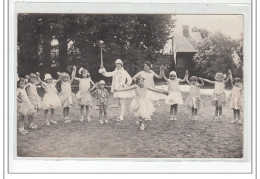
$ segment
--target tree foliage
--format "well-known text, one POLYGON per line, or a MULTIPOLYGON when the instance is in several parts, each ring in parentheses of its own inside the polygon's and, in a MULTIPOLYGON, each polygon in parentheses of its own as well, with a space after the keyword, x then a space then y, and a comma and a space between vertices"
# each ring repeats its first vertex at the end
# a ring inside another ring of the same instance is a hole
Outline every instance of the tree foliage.
POLYGON ((35 16, 33 17, 27 14, 23 14, 18 16, 18 28, 17 47, 18 67, 18 73, 25 75, 25 71, 32 71, 33 73, 32 69, 37 70, 38 70, 39 56, 39 51, 38 46, 40 42, 41 37, 39 31, 39 18, 35 16))
POLYGON ((19 72, 23 74, 31 72, 35 69, 39 69, 41 63, 43 72, 50 72, 50 67, 52 62, 50 53, 52 48, 51 43, 53 39, 57 39, 59 48, 58 53, 59 57, 58 66, 60 71, 66 71, 68 66, 75 65, 87 67, 94 76, 96 76, 100 63, 100 49, 98 45, 99 39, 105 42, 104 52, 103 50, 104 66, 111 71, 114 67, 114 62, 117 58, 121 58, 124 62, 126 69, 132 74, 136 73, 140 68, 141 64, 146 60, 153 62, 157 60, 158 53, 164 46, 174 26, 174 22, 170 15, 99 15, 77 14, 19 14, 18 19, 18 45, 20 50, 18 53, 18 60, 19 72), (69 41, 73 44, 68 46, 69 41), (35 64, 34 68, 30 64, 35 64))
MULTIPOLYGON (((234 63, 232 54, 237 50, 234 49, 237 49, 239 43, 237 41, 233 40, 229 37, 226 36, 219 32, 214 34, 213 34, 205 38, 204 38, 202 42, 198 44, 197 49, 198 47, 198 53, 194 55, 193 60, 195 65, 194 68, 195 73, 200 76, 213 79, 213 78, 217 72, 227 73, 228 68, 229 69, 234 69, 234 63)), ((242 77, 242 72, 238 71, 236 75, 242 77)))
POLYGON ((193 27, 192 30, 194 32, 199 32, 202 38, 202 39, 207 38, 210 34, 211 33, 207 30, 203 28, 193 27))

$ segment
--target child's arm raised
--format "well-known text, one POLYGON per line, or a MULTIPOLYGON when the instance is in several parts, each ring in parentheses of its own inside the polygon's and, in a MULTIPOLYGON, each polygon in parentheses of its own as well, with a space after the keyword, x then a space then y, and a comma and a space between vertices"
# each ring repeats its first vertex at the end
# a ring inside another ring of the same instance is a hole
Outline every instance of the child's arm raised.
POLYGON ((154 75, 154 77, 158 79, 162 79, 162 78, 161 71, 159 75, 157 74, 153 71, 151 71, 154 75))
POLYGON ((204 86, 204 82, 200 76, 199 78, 197 79, 201 81, 201 84, 197 85, 200 87, 204 86))
MULTIPOLYGON (((76 73, 75 71, 74 80, 79 81, 82 79, 75 76, 76 74, 76 73)), ((75 66, 76 69, 75 69, 77 72, 77 67, 75 66)))
POLYGON ((188 85, 191 85, 190 81, 188 80, 189 76, 189 74, 188 70, 186 70, 187 76, 186 77, 186 81, 188 85))
POLYGON ((134 85, 120 89, 114 89, 114 93, 115 92, 128 91, 136 88, 137 86, 138 85, 134 85))
POLYGON ((36 75, 39 82, 43 88, 45 88, 45 84, 40 78, 40 73, 38 72, 36 72, 36 75))
POLYGON ((226 80, 224 80, 225 85, 229 80, 231 80, 231 84, 233 87, 233 80, 232 73, 230 69, 228 69, 228 76, 226 80))
POLYGON ((184 79, 181 79, 180 82, 186 82, 186 80, 188 76, 188 70, 186 70, 184 79))
POLYGON ((57 80, 52 80, 56 83, 59 83, 57 82, 61 81, 62 73, 58 72, 57 71, 58 76, 59 76, 57 80))
POLYGON ((187 78, 186 80, 187 84, 190 85, 192 84, 190 82, 187 78))
POLYGON ((168 91, 166 91, 162 89, 158 89, 150 87, 148 87, 148 89, 155 92, 164 94, 168 94, 168 91))
POLYGON ((168 80, 164 73, 164 67, 162 65, 160 68, 161 74, 164 80, 168 82, 168 80))
POLYGON ((164 69, 164 68, 161 64, 160 69, 159 78, 157 79, 162 79, 163 77, 162 71, 161 68, 164 69))
POLYGON ((215 84, 215 81, 212 81, 207 79, 201 78, 202 80, 211 84, 215 84))
POLYGON ((77 68, 75 67, 77 66, 73 66, 73 70, 72 71, 70 83, 72 83, 74 81, 76 73, 77 68))

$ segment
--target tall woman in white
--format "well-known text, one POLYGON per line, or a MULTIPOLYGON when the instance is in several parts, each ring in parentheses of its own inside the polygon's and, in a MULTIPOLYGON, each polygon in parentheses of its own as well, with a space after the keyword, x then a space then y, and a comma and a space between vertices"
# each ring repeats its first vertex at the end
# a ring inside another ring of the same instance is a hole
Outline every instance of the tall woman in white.
POLYGON ((134 90, 129 91, 115 92, 114 91, 114 89, 121 89, 131 85, 132 81, 132 79, 131 77, 125 69, 124 71, 122 60, 118 59, 115 61, 116 69, 112 72, 107 72, 105 68, 103 67, 100 68, 99 73, 100 73, 106 77, 112 77, 112 81, 111 92, 114 92, 114 94, 113 97, 118 99, 119 104, 120 108, 120 115, 117 119, 117 121, 121 121, 124 119, 125 107, 125 99, 128 98, 133 98, 135 94, 134 90))

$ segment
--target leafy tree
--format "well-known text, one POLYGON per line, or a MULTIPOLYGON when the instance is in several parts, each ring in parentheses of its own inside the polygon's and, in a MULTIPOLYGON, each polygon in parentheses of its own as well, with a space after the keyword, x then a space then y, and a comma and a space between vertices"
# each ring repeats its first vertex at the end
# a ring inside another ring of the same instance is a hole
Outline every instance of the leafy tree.
POLYGON ((237 46, 236 51, 238 55, 240 58, 241 62, 241 66, 243 66, 243 49, 244 35, 242 34, 241 33, 241 37, 238 41, 238 46, 237 44, 238 48, 237 46))
POLYGON ((114 69, 114 62, 117 58, 121 58, 124 62, 124 66, 132 75, 142 68, 142 64, 145 60, 149 60, 152 62, 156 62, 159 50, 163 48, 174 25, 170 15, 88 15, 80 18, 83 23, 80 23, 78 35, 74 37, 75 46, 79 48, 81 53, 82 59, 78 63, 92 68, 89 70, 96 74, 100 64, 99 62, 100 56, 100 49, 98 45, 98 40, 103 40, 105 44, 103 55, 104 59, 104 64, 107 69, 110 70, 114 69))
POLYGON ((146 60, 153 62, 157 60, 158 52, 163 48, 174 25, 174 21, 171 19, 171 15, 99 15, 77 14, 21 14, 19 17, 18 44, 19 48, 18 65, 23 73, 28 73, 37 68, 30 65, 35 63, 35 66, 42 64, 41 68, 43 72, 51 73, 51 53, 52 49, 51 42, 56 38, 58 42, 58 65, 60 71, 68 71, 67 67, 74 65, 83 66, 87 67, 94 76, 98 77, 98 73, 100 54, 100 49, 98 45, 99 40, 103 40, 105 44, 103 53, 104 57, 104 66, 109 70, 114 69, 114 64, 115 59, 120 58, 124 61, 125 67, 132 75, 141 69, 141 64, 146 60), (26 63, 23 62, 29 57, 30 61, 26 63), (72 45, 68 46, 69 41, 72 45))
POLYGON ((39 29, 39 23, 37 18, 33 17, 28 14, 19 14, 18 17, 18 27, 17 46, 18 66, 18 73, 24 76, 26 72, 30 71, 32 72, 38 70, 39 58, 39 46, 40 42, 39 29))
POLYGON ((207 38, 210 34, 211 33, 207 30, 203 28, 193 27, 192 30, 194 32, 199 32, 202 38, 202 39, 207 38))
POLYGON ((234 77, 241 77, 239 78, 243 79, 243 63, 244 65, 243 60, 243 47, 244 37, 242 33, 241 36, 239 40, 237 41, 236 42, 237 45, 236 46, 234 49, 233 57, 234 55, 235 57, 233 58, 237 59, 235 66, 236 67, 234 67, 232 72, 233 72, 234 77))
POLYGON ((199 76, 200 76, 213 79, 213 78, 217 72, 227 73, 228 68, 232 69, 233 59, 232 55, 234 51, 234 48, 238 47, 237 46, 237 42, 219 32, 218 32, 206 38, 204 38, 202 42, 198 44, 197 49, 198 49, 198 53, 194 55, 193 60, 195 65, 194 68, 195 73, 199 76))

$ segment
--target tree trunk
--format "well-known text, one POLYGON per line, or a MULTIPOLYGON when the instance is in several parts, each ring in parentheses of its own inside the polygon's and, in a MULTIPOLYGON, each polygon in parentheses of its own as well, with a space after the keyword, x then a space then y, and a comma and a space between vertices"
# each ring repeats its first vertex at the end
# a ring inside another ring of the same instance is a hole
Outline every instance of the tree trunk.
MULTIPOLYGON (((51 73, 51 43, 52 37, 50 25, 49 21, 50 21, 49 17, 45 16, 43 16, 42 20, 42 24, 38 32, 42 34, 42 61, 43 65, 42 72, 46 74, 47 73, 51 73)), ((44 75, 43 73, 42 75, 44 75)))
POLYGON ((50 55, 51 49, 51 41, 50 37, 42 37, 44 38, 43 41, 43 53, 42 53, 44 61, 43 62, 43 72, 46 73, 51 73, 51 53, 50 55))
POLYGON ((68 47, 67 38, 65 37, 61 37, 58 39, 59 45, 59 71, 61 72, 65 72, 67 68, 68 62, 68 58, 67 45, 68 47))

